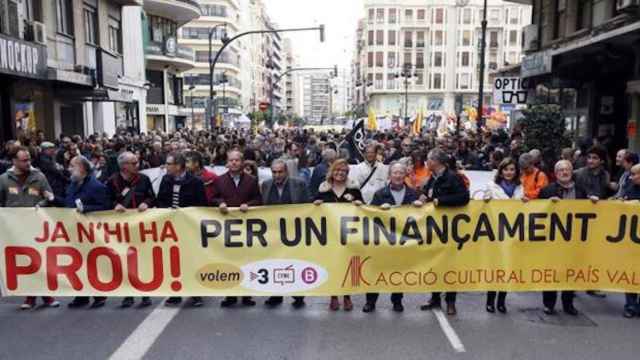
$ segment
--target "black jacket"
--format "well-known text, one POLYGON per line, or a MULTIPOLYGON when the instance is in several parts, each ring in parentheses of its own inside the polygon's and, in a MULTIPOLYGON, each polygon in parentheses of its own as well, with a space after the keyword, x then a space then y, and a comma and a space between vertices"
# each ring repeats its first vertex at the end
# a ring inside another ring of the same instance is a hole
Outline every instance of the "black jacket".
MULTIPOLYGON (((395 200, 391 192, 390 185, 388 185, 383 188, 375 192, 373 199, 370 205, 376 206, 380 206, 386 204, 395 205, 395 200)), ((418 200, 418 195, 416 191, 412 189, 405 185, 405 193, 401 205, 411 204, 417 200, 418 200)))
POLYGON ((436 178, 432 175, 423 188, 423 192, 429 201, 438 200, 438 206, 463 206, 469 203, 470 198, 470 194, 463 181, 460 176, 453 171, 447 169, 440 177, 436 178))
POLYGON ((65 195, 66 189, 70 182, 69 177, 65 170, 59 168, 54 159, 44 154, 40 154, 34 166, 38 168, 45 176, 50 185, 55 196, 60 197, 64 197, 65 195))
MULTIPOLYGON (((553 197, 558 197, 562 198, 562 186, 556 182, 554 182, 540 190, 538 199, 549 199, 553 197)), ((575 188, 576 199, 587 199, 588 197, 586 190, 576 183, 575 188)))
POLYGON ((139 174, 129 182, 125 180, 119 172, 110 177, 106 184, 109 190, 110 195, 110 199, 114 207, 119 204, 128 209, 136 209, 140 204, 145 203, 150 207, 153 207, 155 202, 155 194, 149 177, 143 174, 139 174))
POLYGON ((178 181, 172 175, 165 175, 162 179, 157 197, 156 202, 158 208, 171 208, 172 206, 173 192, 174 186, 180 186, 179 199, 179 207, 202 207, 207 206, 204 184, 200 179, 186 172, 184 179, 178 181))

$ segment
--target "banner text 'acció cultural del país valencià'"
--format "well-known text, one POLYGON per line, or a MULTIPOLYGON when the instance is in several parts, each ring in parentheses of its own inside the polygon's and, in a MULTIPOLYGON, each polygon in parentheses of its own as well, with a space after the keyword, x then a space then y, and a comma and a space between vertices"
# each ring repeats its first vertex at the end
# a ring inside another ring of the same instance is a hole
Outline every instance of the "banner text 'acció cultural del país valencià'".
POLYGON ((297 205, 252 208, 247 214, 235 210, 224 216, 215 207, 168 210, 153 209, 143 213, 131 211, 125 213, 107 212, 83 215, 69 209, 0 209, 0 280, 3 295, 57 295, 154 296, 189 295, 212 296, 235 295, 334 295, 373 292, 485 291, 490 290, 521 291, 599 289, 613 291, 640 292, 640 243, 639 204, 605 201, 594 204, 588 201, 532 201, 526 204, 518 201, 472 201, 468 206, 459 208, 407 207, 384 210, 374 207, 357 207, 349 204, 297 205))

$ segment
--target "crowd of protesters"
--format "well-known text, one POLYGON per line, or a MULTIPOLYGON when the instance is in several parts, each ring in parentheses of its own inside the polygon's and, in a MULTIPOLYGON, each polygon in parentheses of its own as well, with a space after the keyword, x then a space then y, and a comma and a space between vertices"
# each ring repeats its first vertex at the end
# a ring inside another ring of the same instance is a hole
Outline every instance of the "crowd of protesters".
MULTIPOLYGON (((549 199, 554 202, 569 199, 589 199, 594 202, 611 198, 630 201, 640 201, 640 168, 638 155, 628 150, 607 148, 596 140, 583 140, 559 154, 544 154, 536 149, 525 149, 525 139, 520 131, 485 131, 481 133, 438 137, 429 131, 416 136, 408 131, 389 130, 371 133, 361 154, 347 139, 347 132, 321 132, 294 128, 274 130, 219 129, 208 132, 184 130, 169 134, 160 133, 136 134, 121 132, 114 136, 62 136, 54 141, 46 141, 42 133, 4 144, 0 157, 0 207, 30 207, 47 206, 73 208, 82 213, 104 210, 143 212, 151 208, 180 208, 196 206, 213 206, 226 214, 233 207, 245 212, 255 205, 345 203, 376 206, 386 210, 401 205, 420 207, 427 203, 440 207, 464 206, 473 198, 484 201, 549 199), (494 178, 475 194, 470 193, 470 184, 464 170, 494 171, 494 178), (167 169, 156 194, 151 180, 139 170, 160 167, 167 169), (271 168, 271 179, 264 181, 259 180, 259 168, 271 168), (221 175, 210 171, 212 166, 226 166, 227 172, 221 175)), ((505 292, 488 292, 486 306, 487 313, 507 312, 505 292)), ((627 294, 624 317, 640 316, 638 294, 627 294)), ((68 307, 105 306, 106 298, 76 297, 68 307)), ((561 298, 563 311, 571 316, 579 314, 573 304, 574 292, 562 291, 561 298)), ((543 302, 545 314, 554 315, 557 292, 543 292, 543 302)), ((350 296, 345 296, 341 304, 339 297, 331 297, 330 310, 352 310, 353 304, 350 296)), ((450 292, 444 295, 447 315, 456 315, 456 293, 450 292)), ((421 309, 428 310, 442 306, 440 293, 435 293, 421 309)), ((375 311, 378 294, 367 294, 363 312, 375 311)), ((390 295, 394 311, 403 312, 402 294, 397 293, 390 295)), ((36 297, 28 297, 20 307, 31 310, 36 304, 36 297)), ((239 299, 227 296, 221 303, 222 307, 236 306, 239 299)), ((271 297, 265 302, 270 308, 283 303, 283 297, 271 297)), ((43 297, 45 306, 56 307, 61 304, 52 297, 43 297)), ((166 306, 177 306, 183 299, 173 296, 166 301, 166 306)), ((239 300, 243 306, 253 306, 257 303, 249 296, 239 300)), ((134 298, 126 297, 120 304, 124 308, 134 306, 134 298)), ((305 307, 304 297, 294 297, 294 308, 305 307)), ((191 306, 203 306, 203 298, 195 297, 189 299, 191 306)), ((151 299, 143 296, 139 306, 151 306, 151 299)), ((590 295, 604 298, 604 293, 592 291, 590 295)))

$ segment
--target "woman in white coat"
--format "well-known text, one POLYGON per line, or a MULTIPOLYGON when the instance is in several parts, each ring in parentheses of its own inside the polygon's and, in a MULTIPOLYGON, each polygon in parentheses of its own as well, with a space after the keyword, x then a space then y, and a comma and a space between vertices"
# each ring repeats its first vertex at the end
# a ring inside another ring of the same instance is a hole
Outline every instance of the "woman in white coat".
MULTIPOLYGON (((526 201, 520 179, 520 173, 517 162, 514 159, 506 158, 499 164, 494 180, 487 184, 485 190, 480 193, 482 197, 478 198, 488 202, 495 200, 507 200, 514 199, 526 201)), ((505 303, 507 292, 488 292, 487 297, 486 310, 490 313, 495 313, 496 307, 496 295, 497 297, 497 308, 500 313, 506 313, 507 311, 505 303)))

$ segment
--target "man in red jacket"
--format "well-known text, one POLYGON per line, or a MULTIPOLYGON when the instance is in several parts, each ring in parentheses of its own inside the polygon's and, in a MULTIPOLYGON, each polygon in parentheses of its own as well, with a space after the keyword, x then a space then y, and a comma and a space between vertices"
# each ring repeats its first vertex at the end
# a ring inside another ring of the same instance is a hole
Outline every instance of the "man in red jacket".
POLYGON ((200 179, 204 183, 205 189, 206 200, 209 205, 213 204, 213 201, 215 197, 215 192, 214 183, 218 176, 214 173, 208 170, 204 167, 202 155, 196 151, 191 151, 186 154, 186 159, 187 161, 186 166, 188 171, 192 174, 200 179))
MULTIPOLYGON (((213 184, 214 190, 216 196, 213 201, 213 204, 219 206, 220 212, 227 215, 229 207, 239 207, 240 211, 245 212, 249 211, 249 206, 254 206, 261 205, 262 202, 257 178, 243 172, 243 154, 239 151, 233 150, 227 153, 227 165, 228 172, 216 179, 213 184)), ((227 297, 221 302, 221 307, 231 307, 237 303, 237 297, 227 297)), ((242 304, 246 306, 255 306, 255 301, 250 297, 242 297, 242 304)))

